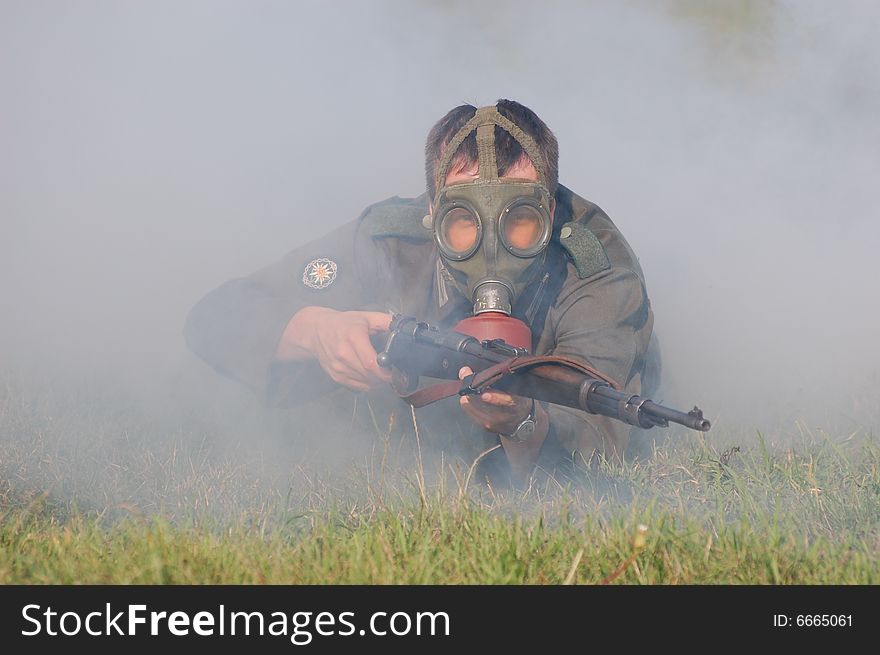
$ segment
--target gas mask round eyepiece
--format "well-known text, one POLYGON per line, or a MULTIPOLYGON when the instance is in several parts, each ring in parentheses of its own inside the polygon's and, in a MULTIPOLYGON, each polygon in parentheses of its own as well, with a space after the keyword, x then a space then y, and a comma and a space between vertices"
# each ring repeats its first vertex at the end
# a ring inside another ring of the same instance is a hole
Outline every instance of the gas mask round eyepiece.
POLYGON ((439 213, 435 222, 435 233, 438 246, 445 257, 454 261, 461 261, 467 259, 473 255, 479 247, 482 236, 482 222, 476 210, 466 203, 459 201, 453 201, 439 213))
POLYGON ((498 230, 501 241, 505 248, 513 255, 523 258, 531 258, 537 256, 546 246, 549 241, 552 230, 552 225, 548 209, 532 198, 525 197, 516 200, 503 211, 499 219, 498 230))

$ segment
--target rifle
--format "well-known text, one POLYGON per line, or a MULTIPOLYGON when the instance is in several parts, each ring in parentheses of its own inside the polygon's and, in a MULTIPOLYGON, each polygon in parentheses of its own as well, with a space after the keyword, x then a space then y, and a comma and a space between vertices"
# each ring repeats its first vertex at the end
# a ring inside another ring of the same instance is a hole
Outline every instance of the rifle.
POLYGON ((610 417, 641 428, 666 427, 672 422, 700 431, 708 431, 711 425, 698 407, 685 413, 623 391, 616 382, 579 360, 553 356, 533 356, 523 349, 512 346, 499 339, 481 341, 471 336, 451 330, 443 330, 408 316, 395 315, 383 347, 377 358, 379 365, 392 371, 394 387, 405 400, 415 407, 420 407, 449 396, 479 394, 489 386, 510 393, 610 417), (418 390, 420 377, 450 379, 418 390), (464 366, 470 367, 474 373, 463 380, 458 380, 458 371, 464 366))

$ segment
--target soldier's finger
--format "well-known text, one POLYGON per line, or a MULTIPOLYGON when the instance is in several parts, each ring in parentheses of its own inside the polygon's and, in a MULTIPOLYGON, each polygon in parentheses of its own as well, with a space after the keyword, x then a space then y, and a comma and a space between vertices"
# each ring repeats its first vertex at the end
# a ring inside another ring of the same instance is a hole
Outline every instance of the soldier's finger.
POLYGON ((498 413, 499 409, 482 401, 478 396, 466 396, 462 398, 462 406, 468 409, 470 414, 485 419, 493 417, 498 413))
POLYGON ((466 377, 473 374, 472 368, 465 366, 459 370, 458 375, 459 379, 462 380, 466 377))
POLYGON ((365 385, 366 381, 346 364, 340 361, 336 361, 324 369, 329 376, 338 383, 351 388, 365 385))
POLYGON ((366 371, 360 358, 354 348, 348 344, 344 344, 339 347, 332 365, 338 376, 355 381, 359 384, 369 386, 370 381, 368 372, 366 371))
POLYGON ((391 314, 379 312, 363 312, 363 314, 367 320, 370 333, 383 332, 387 332, 390 328, 391 318, 391 314))
POLYGON ((511 396, 513 402, 509 403, 488 402, 483 399, 483 395, 477 397, 475 396, 470 399, 473 407, 488 417, 490 417, 495 421, 509 421, 512 416, 516 416, 521 413, 521 409, 517 400, 518 396, 511 396))
POLYGON ((481 394, 480 399, 488 404, 503 407, 510 407, 516 405, 517 403, 516 399, 511 395, 502 392, 494 391, 487 391, 481 394))
POLYGON ((468 397, 460 397, 460 404, 466 415, 475 423, 484 429, 493 432, 499 432, 498 426, 502 426, 509 422, 510 417, 505 414, 497 414, 498 410, 487 406, 481 403, 478 398, 468 397))
POLYGON ((460 405, 465 412, 474 418, 482 418, 486 411, 481 406, 479 400, 469 396, 462 396, 460 399, 460 405))
POLYGON ((460 399, 460 405, 466 414, 475 421, 481 424, 485 423, 487 419, 485 412, 478 407, 475 404, 470 397, 462 396, 460 399))
POLYGON ((355 391, 367 391, 369 387, 366 383, 351 375, 348 368, 336 362, 332 365, 322 366, 329 377, 337 383, 355 391))
POLYGON ((377 354, 367 334, 358 333, 351 336, 352 345, 360 367, 366 375, 387 382, 391 382, 391 372, 380 367, 377 362, 377 354))

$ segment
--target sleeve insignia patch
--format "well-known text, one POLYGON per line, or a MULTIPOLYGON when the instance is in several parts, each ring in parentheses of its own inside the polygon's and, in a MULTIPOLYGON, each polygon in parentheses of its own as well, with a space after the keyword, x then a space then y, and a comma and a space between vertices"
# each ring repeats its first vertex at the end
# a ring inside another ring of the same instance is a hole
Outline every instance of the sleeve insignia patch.
POLYGON ((333 261, 327 258, 319 258, 311 261, 306 265, 303 274, 302 281, 304 285, 310 288, 318 290, 327 288, 333 283, 337 275, 337 264, 333 261))

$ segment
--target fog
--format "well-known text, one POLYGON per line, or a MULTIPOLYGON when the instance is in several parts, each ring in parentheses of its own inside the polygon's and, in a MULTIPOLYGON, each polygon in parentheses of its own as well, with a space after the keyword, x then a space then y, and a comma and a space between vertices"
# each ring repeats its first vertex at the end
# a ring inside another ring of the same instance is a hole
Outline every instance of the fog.
POLYGON ((560 144, 560 182, 605 208, 641 259, 663 349, 667 401, 687 407, 697 401, 718 424, 752 433, 798 420, 844 428, 878 426, 880 370, 878 284, 880 145, 880 9, 872 2, 506 2, 50 2, 1 0, 0 19, 0 363, 8 373, 78 389, 94 383, 157 402, 203 407, 206 399, 221 397, 248 404, 247 392, 221 379, 186 350, 180 333, 187 311, 202 295, 226 280, 254 271, 390 195, 415 196, 423 192, 423 141, 431 125, 452 106, 511 98, 533 108, 555 132, 560 144))

